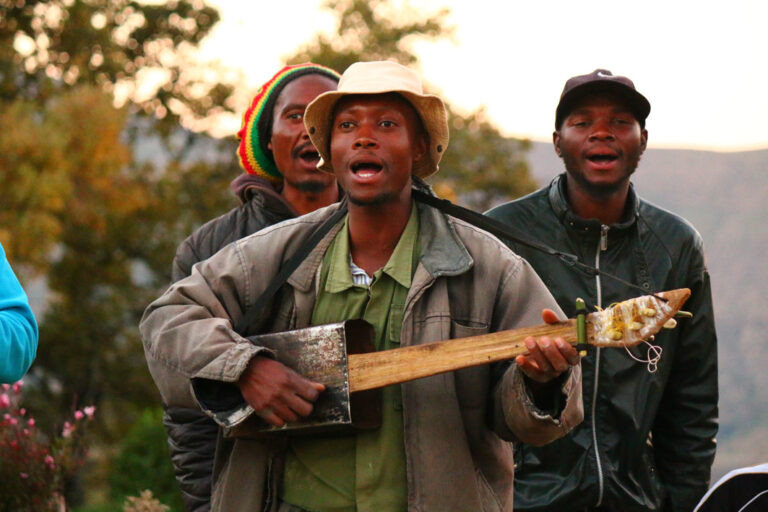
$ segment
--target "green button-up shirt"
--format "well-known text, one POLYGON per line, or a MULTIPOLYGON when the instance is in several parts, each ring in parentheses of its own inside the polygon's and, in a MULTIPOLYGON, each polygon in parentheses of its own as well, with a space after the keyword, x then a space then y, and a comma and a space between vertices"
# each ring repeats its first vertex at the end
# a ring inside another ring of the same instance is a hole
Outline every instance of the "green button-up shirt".
MULTIPOLYGON (((394 385, 383 388, 382 425, 380 429, 360 432, 346 436, 321 438, 292 438, 289 444, 283 481, 280 495, 283 501, 313 512, 401 512, 407 509, 406 463, 404 450, 402 404, 400 386, 394 385)), ((351 275, 348 227, 347 219, 323 258, 318 295, 312 317, 312 326, 362 318, 374 326, 376 350, 385 350, 399 347, 405 301, 419 257, 419 232, 418 217, 414 206, 409 220, 394 251, 386 265, 375 273, 370 286, 356 285, 351 275)))

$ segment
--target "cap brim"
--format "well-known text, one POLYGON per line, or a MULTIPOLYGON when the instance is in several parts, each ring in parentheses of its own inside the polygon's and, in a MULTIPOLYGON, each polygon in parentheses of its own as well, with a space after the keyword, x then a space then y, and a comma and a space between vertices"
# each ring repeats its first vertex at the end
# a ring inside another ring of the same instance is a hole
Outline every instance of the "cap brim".
POLYGON ((649 101, 640 93, 624 84, 615 81, 607 80, 594 80, 575 87, 562 97, 559 102, 556 111, 555 128, 559 129, 562 122, 568 115, 573 106, 577 101, 586 96, 591 94, 603 92, 613 92, 621 96, 627 100, 632 110, 639 122, 644 123, 650 112, 651 108, 649 101))

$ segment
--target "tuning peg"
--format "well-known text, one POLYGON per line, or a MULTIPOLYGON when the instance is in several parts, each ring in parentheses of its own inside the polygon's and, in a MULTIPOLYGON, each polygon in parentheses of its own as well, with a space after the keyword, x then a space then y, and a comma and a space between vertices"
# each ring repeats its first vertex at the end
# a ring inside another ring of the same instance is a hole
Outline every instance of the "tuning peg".
POLYGON ((671 318, 664 323, 663 328, 668 329, 672 329, 676 327, 677 325, 677 321, 673 318, 671 318))
POLYGON ((674 316, 676 318, 693 318, 693 314, 690 312, 681 310, 677 312, 676 312, 674 316))

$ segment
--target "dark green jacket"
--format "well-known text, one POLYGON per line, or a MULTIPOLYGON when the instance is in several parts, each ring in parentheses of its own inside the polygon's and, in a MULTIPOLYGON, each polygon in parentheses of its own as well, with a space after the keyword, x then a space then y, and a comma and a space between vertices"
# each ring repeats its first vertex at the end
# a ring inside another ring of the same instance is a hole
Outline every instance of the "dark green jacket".
MULTIPOLYGON (((494 208, 486 214, 509 225, 524 236, 578 256, 579 260, 652 291, 689 287, 693 293, 683 308, 695 314, 692 320, 680 320, 677 328, 657 335, 654 343, 664 348, 657 372, 650 374, 647 366, 631 359, 624 349, 592 349, 582 363, 585 421, 562 439, 540 448, 516 444, 515 511, 583 511, 586 507, 603 506, 612 511, 691 511, 708 487, 718 425, 717 349, 709 279, 700 236, 686 220, 638 198, 631 187, 624 222, 604 227, 597 220, 583 220, 571 212, 565 196, 565 176, 556 177, 550 185, 521 199, 494 208)), ((612 279, 591 277, 569 267, 556 258, 510 242, 510 247, 530 262, 569 317, 575 316, 574 299, 584 297, 589 310, 639 295, 632 289, 612 279)), ((647 344, 630 349, 637 358, 647 359, 647 344)))

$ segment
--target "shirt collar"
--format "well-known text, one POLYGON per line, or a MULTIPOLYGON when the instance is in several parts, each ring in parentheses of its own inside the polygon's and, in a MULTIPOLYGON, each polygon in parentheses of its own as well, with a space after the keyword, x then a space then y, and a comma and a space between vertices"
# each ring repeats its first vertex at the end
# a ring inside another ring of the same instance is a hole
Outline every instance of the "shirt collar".
POLYGON ((414 204, 412 206, 410 216, 407 224, 394 251, 389 260, 382 270, 402 286, 406 288, 410 288, 413 271, 413 252, 418 238, 419 228, 417 209, 414 204))
MULTIPOLYGON (((403 287, 410 288, 413 271, 413 252, 418 238, 419 228, 417 209, 414 205, 411 209, 409 220, 389 260, 384 267, 375 273, 374 278, 384 272, 403 287)), ((341 229, 329 248, 330 264, 325 287, 325 291, 332 293, 338 293, 346 290, 351 287, 355 286, 350 270, 351 259, 349 244, 348 215, 341 229)))

